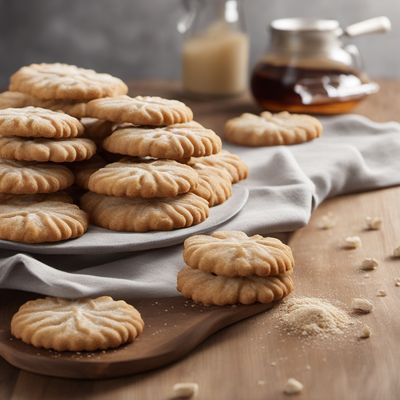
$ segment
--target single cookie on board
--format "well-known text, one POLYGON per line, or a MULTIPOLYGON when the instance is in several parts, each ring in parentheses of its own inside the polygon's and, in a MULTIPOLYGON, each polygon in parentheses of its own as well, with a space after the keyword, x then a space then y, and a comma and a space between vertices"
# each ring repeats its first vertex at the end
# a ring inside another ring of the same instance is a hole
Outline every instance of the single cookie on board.
POLYGON ((207 200, 210 207, 211 207, 224 203, 232 194, 232 188, 231 177, 226 170, 204 165, 196 164, 193 169, 198 173, 199 179, 199 184, 194 188, 191 191, 197 195, 207 200))
POLYGON ((186 263, 192 268, 199 269, 203 271, 229 277, 256 275, 262 277, 284 274, 292 271, 294 264, 293 254, 290 248, 279 240, 271 237, 264 237, 260 235, 248 236, 243 232, 237 231, 218 231, 208 235, 195 235, 185 240, 183 256, 186 263))
POLYGON ((84 132, 84 136, 91 139, 97 144, 101 144, 103 140, 111 134, 115 128, 116 124, 110 121, 100 120, 93 118, 82 118, 81 121, 85 129, 84 132))
POLYGON ((233 143, 248 146, 262 146, 285 145, 296 144, 309 141, 320 136, 323 129, 321 123, 315 118, 309 115, 297 114, 291 114, 287 112, 282 112, 275 114, 265 111, 260 116, 248 113, 243 114, 239 117, 227 121, 225 125, 224 134, 225 139, 233 143))
POLYGON ((31 139, 15 137, 0 137, 0 158, 22 161, 54 162, 58 163, 63 162, 70 162, 86 160, 92 157, 96 152, 96 146, 94 142, 89 139, 83 138, 61 139, 57 140, 45 139, 31 139))
POLYGON ((7 91, 0 93, 0 109, 13 108, 20 108, 33 105, 33 97, 29 95, 22 93, 18 92, 7 91))
POLYGON ((74 181, 74 175, 69 169, 63 166, 59 165, 48 164, 32 162, 26 162, 6 160, 0 160, 0 193, 19 194, 25 194, 48 193, 60 191, 72 185, 74 181))
POLYGON ((138 232, 157 231, 165 231, 192 226, 201 223, 208 217, 209 209, 207 201, 192 193, 187 193, 173 198, 153 199, 149 199, 118 197, 105 196, 90 192, 88 192, 81 197, 81 207, 88 212, 93 223, 104 228, 116 231, 138 232))
POLYGON ((90 177, 93 173, 104 167, 107 163, 102 157, 97 154, 95 154, 91 159, 84 161, 71 164, 71 168, 75 176, 75 184, 81 188, 88 190, 88 185, 90 177))
POLYGON ((226 170, 229 174, 231 178, 232 183, 236 183, 242 180, 247 178, 248 174, 248 168, 247 166, 238 155, 228 152, 230 151, 223 150, 216 154, 208 156, 202 157, 192 157, 187 164, 193 167, 200 164, 201 165, 214 167, 226 170))
POLYGON ((41 64, 32 64, 21 68, 11 76, 10 83, 10 90, 26 93, 43 100, 53 100, 55 99, 85 101, 103 97, 123 95, 127 93, 128 89, 125 83, 121 80, 108 74, 95 72, 95 70, 79 68, 73 65, 61 64, 62 63, 47 64, 43 63, 41 64))
POLYGON ((293 285, 292 278, 288 275, 280 275, 268 277, 251 276, 241 277, 235 277, 217 276, 207 272, 185 266, 178 274, 177 281, 177 289, 181 292, 184 297, 191 299, 195 302, 207 305, 228 305, 237 304, 270 303, 283 298, 289 294, 293 289, 293 285))
POLYGON ((52 349, 58 351, 92 351, 118 347, 123 344, 131 342, 143 331, 144 323, 139 312, 132 306, 121 300, 117 301, 107 295, 92 299, 86 298, 74 300, 50 297, 31 300, 22 305, 12 318, 11 323, 11 334, 26 343, 38 348, 52 349))
POLYGON ((136 125, 161 126, 170 125, 188 122, 193 119, 193 114, 190 108, 180 101, 148 96, 139 96, 132 98, 128 96, 120 96, 94 100, 88 103, 87 108, 87 114, 88 116, 119 123, 130 123, 136 125))
POLYGON ((53 138, 57 139, 62 138, 73 138, 82 135, 84 128, 78 119, 64 113, 57 112, 37 107, 25 107, 21 108, 11 108, 0 110, 0 136, 15 136, 30 137, 53 138))
POLYGON ((35 195, 11 195, 0 196, 0 239, 26 243, 40 243, 61 241, 78 237, 84 234, 88 227, 88 218, 85 212, 75 205, 64 201, 63 195, 53 196, 35 195))
POLYGON ((146 156, 163 159, 182 160, 193 156, 197 157, 209 155, 217 153, 221 150, 222 145, 221 140, 212 130, 205 128, 197 122, 192 121, 188 123, 173 125, 161 128, 145 128, 133 127, 118 129, 103 141, 103 148, 110 152, 132 156, 142 157, 146 156))
POLYGON ((88 186, 90 191, 111 196, 124 197, 139 197, 143 198, 166 197, 175 197, 181 194, 186 193, 195 188, 199 181, 199 177, 196 171, 188 165, 182 164, 172 160, 157 160, 146 162, 137 162, 133 160, 123 159, 121 161, 107 165, 92 174, 89 180, 88 186))

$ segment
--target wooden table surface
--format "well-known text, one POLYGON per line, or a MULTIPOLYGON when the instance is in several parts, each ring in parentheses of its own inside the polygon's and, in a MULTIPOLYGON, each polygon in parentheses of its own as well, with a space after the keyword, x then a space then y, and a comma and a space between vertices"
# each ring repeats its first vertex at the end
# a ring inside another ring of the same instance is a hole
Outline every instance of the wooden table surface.
MULTIPOLYGON (((400 399, 400 381, 398 377, 400 369, 400 319, 398 315, 400 296, 400 287, 395 287, 394 279, 400 276, 400 261, 391 259, 390 255, 394 247, 400 245, 400 187, 344 196, 328 200, 317 209, 308 225, 293 234, 290 240, 296 259, 295 282, 297 295, 321 297, 340 301, 347 306, 354 296, 370 297, 375 306, 374 313, 356 318, 371 327, 372 337, 362 341, 351 335, 336 340, 307 342, 298 338, 285 336, 277 329, 273 311, 254 317, 223 330, 213 336, 186 358, 172 365, 152 372, 124 378, 100 381, 83 381, 51 378, 20 371, 0 359, 0 400, 17 399, 41 400, 46 399, 123 399, 154 400, 170 398, 173 384, 179 382, 197 382, 200 387, 199 399, 212 400, 258 400, 288 398, 282 394, 282 388, 289 377, 294 377, 304 383, 303 399, 400 399), (347 251, 340 248, 340 241, 347 235, 360 235, 364 245, 360 250, 347 251), (316 228, 318 218, 330 211, 336 216, 338 223, 333 230, 322 231, 316 228), (369 274, 369 279, 356 266, 366 256, 378 258, 380 267, 369 274), (383 217, 384 225, 381 231, 363 231, 363 222, 366 215, 383 217), (383 288, 387 293, 387 297, 376 297, 376 291, 383 288)), ((377 121, 400 120, 400 81, 381 81, 381 91, 361 104, 355 111, 377 121)), ((237 99, 216 101, 188 102, 193 108, 197 120, 219 131, 226 119, 245 111, 257 111, 248 96, 237 99)), ((153 94, 171 97, 178 93, 174 83, 152 81, 131 83, 131 94, 153 94)))

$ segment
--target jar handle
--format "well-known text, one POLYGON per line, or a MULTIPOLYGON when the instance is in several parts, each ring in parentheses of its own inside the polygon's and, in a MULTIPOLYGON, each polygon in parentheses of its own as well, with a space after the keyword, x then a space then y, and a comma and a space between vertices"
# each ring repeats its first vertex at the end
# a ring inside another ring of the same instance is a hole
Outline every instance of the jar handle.
POLYGON ((385 33, 391 30, 391 23, 388 17, 384 16, 380 16, 382 17, 377 17, 365 20, 351 25, 345 28, 343 32, 340 32, 344 35, 351 37, 372 33, 385 33))
POLYGON ((177 24, 177 29, 179 33, 184 34, 190 29, 193 23, 197 13, 198 6, 198 2, 194 0, 182 0, 182 4, 185 11, 184 15, 180 18, 177 24))
POLYGON ((353 61, 353 65, 355 69, 359 70, 363 70, 363 63, 360 52, 359 51, 357 47, 353 44, 349 44, 345 46, 344 45, 344 50, 350 55, 353 61))

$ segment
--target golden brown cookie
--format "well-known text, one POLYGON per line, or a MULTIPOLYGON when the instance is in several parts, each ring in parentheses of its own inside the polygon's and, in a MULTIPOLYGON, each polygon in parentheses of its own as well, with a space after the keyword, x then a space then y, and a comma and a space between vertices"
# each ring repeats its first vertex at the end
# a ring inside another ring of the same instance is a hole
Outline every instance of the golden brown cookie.
POLYGON ((148 199, 106 196, 88 192, 81 199, 81 207, 88 212, 93 223, 104 228, 116 231, 138 232, 157 231, 165 231, 192 226, 201 223, 208 217, 209 209, 207 201, 192 193, 187 193, 173 198, 153 199, 148 199))
POLYGON ((119 123, 130 123, 136 125, 159 126, 170 125, 188 122, 193 119, 193 114, 190 108, 180 101, 164 99, 159 97, 139 96, 132 98, 128 96, 120 96, 94 100, 88 103, 87 108, 87 114, 88 116, 119 123))
POLYGON ((35 106, 51 110, 65 113, 76 118, 82 118, 86 117, 86 104, 88 103, 82 102, 73 101, 65 100, 49 100, 33 99, 31 104, 35 106))
POLYGON ((48 193, 60 191, 72 185, 74 181, 74 176, 70 170, 63 166, 59 165, 30 162, 26 162, 6 160, 0 160, 0 193, 19 194, 25 194, 48 193))
POLYGON ((58 351, 92 351, 118 347, 123 344, 131 342, 143 331, 144 323, 139 312, 132 306, 122 300, 116 301, 110 296, 102 296, 94 299, 86 298, 73 300, 60 298, 48 297, 29 301, 22 305, 11 320, 11 334, 26 343, 38 348, 52 349, 58 351))
POLYGON ((84 129, 79 120, 67 114, 36 107, 25 107, 23 108, 11 108, 0 110, 0 137, 16 136, 29 137, 54 138, 73 138, 82 135, 84 129))
POLYGON ((0 239, 26 243, 34 243, 55 242, 75 238, 82 235, 86 232, 88 225, 88 219, 86 213, 78 208, 78 206, 68 203, 63 200, 64 195, 60 195, 54 194, 53 196, 35 195, 16 195, 12 196, 8 195, 0 197, 0 239))
POLYGON ((239 117, 228 120, 225 125, 224 134, 225 139, 236 144, 248 146, 267 146, 296 144, 309 141, 320 136, 323 129, 321 123, 315 118, 309 115, 297 114, 291 114, 287 112, 282 112, 275 114, 265 111, 260 116, 247 113, 243 114, 239 117))
POLYGON ((33 97, 23 93, 18 92, 6 91, 1 93, 0 94, 0 109, 13 108, 20 108, 28 106, 33 105, 33 97))
POLYGON ((74 173, 75 177, 75 184, 84 189, 88 190, 88 185, 90 176, 101 168, 107 164, 103 158, 96 153, 91 159, 84 161, 71 164, 71 168, 74 173))
POLYGON ((219 231, 208 235, 195 235, 185 240, 183 257, 186 263, 192 268, 199 269, 203 271, 229 277, 256 275, 262 277, 284 274, 292 271, 294 264, 293 254, 290 248, 279 240, 271 237, 264 237, 260 235, 248 236, 243 232, 237 231, 219 231))
POLYGON ((224 203, 232 194, 232 188, 231 177, 226 170, 200 164, 196 164, 193 168, 199 175, 199 183, 192 191, 192 192, 208 201, 210 207, 211 207, 224 203))
POLYGON ((142 128, 134 127, 118 129, 103 141, 103 148, 110 152, 132 156, 142 157, 146 156, 163 159, 181 160, 192 156, 197 157, 218 153, 221 149, 222 144, 220 138, 211 130, 205 128, 197 122, 192 121, 188 123, 173 125, 161 128, 142 128))
POLYGON ((240 157, 223 149, 222 151, 216 154, 208 156, 202 157, 191 157, 187 164, 193 167, 197 164, 197 165, 201 165, 214 167, 225 170, 229 173, 232 183, 236 183, 241 180, 246 179, 248 175, 248 168, 246 164, 242 161, 240 157))
POLYGON ((178 274, 177 281, 177 289, 181 292, 184 297, 191 299, 195 302, 207 305, 228 305, 237 304, 270 303, 283 298, 289 294, 293 289, 293 284, 291 276, 287 275, 280 275, 268 277, 251 276, 241 277, 233 277, 217 276, 207 272, 185 266, 178 274))
POLYGON ((108 74, 98 73, 93 70, 80 68, 73 65, 62 64, 58 63, 50 64, 43 64, 33 64, 21 68, 11 76, 10 83, 10 90, 22 92, 44 100, 52 100, 57 99, 66 100, 85 101, 103 97, 123 95, 127 93, 128 89, 125 83, 119 79, 108 74))
POLYGON ((111 196, 124 197, 139 197, 143 198, 166 197, 175 197, 181 194, 186 193, 197 186, 199 179, 197 172, 189 166, 172 160, 157 160, 145 162, 137 162, 133 160, 123 159, 121 161, 107 165, 92 174, 89 180, 88 186, 90 191, 111 196))
POLYGON ((96 118, 82 118, 81 121, 85 129, 84 132, 84 136, 91 139, 97 144, 101 144, 103 140, 111 134, 115 128, 115 123, 109 121, 94 119, 96 118))
POLYGON ((89 139, 83 138, 61 139, 57 140, 45 139, 31 139, 16 137, 0 137, 0 158, 12 160, 25 161, 30 161, 47 162, 49 161, 58 163, 63 162, 70 162, 86 160, 92 157, 96 152, 96 146, 94 142, 89 139))

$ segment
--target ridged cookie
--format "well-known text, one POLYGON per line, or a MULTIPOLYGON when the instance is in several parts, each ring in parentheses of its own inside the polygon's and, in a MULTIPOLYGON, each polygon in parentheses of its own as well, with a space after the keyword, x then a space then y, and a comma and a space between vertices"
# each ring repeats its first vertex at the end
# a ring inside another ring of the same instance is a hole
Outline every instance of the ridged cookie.
POLYGON ((19 194, 25 194, 48 193, 60 191, 72 185, 74 181, 74 175, 69 169, 63 166, 59 165, 30 162, 26 162, 6 160, 0 160, 0 193, 19 194))
POLYGON ((291 114, 285 111, 275 114, 265 111, 260 116, 248 113, 243 114, 239 117, 227 121, 225 125, 224 134, 225 139, 233 143, 248 146, 262 146, 285 145, 296 144, 309 141, 320 136, 323 129, 321 123, 315 118, 309 115, 297 114, 291 114))
POLYGON ((158 198, 165 197, 175 197, 181 194, 188 192, 196 187, 199 181, 199 177, 196 171, 191 167, 172 160, 157 160, 146 162, 138 162, 127 159, 122 159, 121 161, 107 165, 92 174, 89 180, 88 186, 90 191, 111 196, 124 197, 158 198))
POLYGON ((34 106, 65 113, 76 118, 82 118, 86 117, 86 104, 88 103, 83 102, 64 100, 43 100, 34 98, 32 104, 34 106))
POLYGON ((49 161, 58 163, 63 162, 70 162, 86 160, 92 157, 96 152, 96 146, 94 142, 89 139, 83 138, 62 139, 58 140, 44 139, 30 139, 15 137, 0 137, 0 158, 11 160, 47 162, 49 161))
POLYGON ((192 157, 187 164, 193 167, 196 165, 201 165, 214 167, 226 170, 229 174, 231 178, 232 183, 236 183, 241 180, 246 179, 248 175, 248 169, 247 165, 243 162, 239 156, 223 149, 222 151, 216 154, 208 156, 202 157, 192 157))
POLYGON ((195 194, 207 200, 210 207, 211 207, 224 203, 232 194, 232 188, 231 177, 226 170, 200 164, 196 164, 193 168, 198 174, 199 178, 199 184, 191 191, 195 194))
POLYGON ((37 107, 25 107, 21 108, 11 108, 0 110, 0 137, 17 136, 26 137, 53 138, 57 139, 62 138, 73 138, 82 135, 84 128, 78 119, 64 113, 57 112, 37 107))
POLYGON ((128 96, 121 96, 94 100, 88 103, 87 108, 87 114, 88 116, 119 123, 129 123, 137 125, 162 126, 188 122, 193 119, 193 114, 190 108, 180 101, 164 99, 159 97, 139 96, 132 98, 128 96))
POLYGON ((81 121, 85 129, 84 132, 84 136, 91 139, 97 144, 101 144, 104 139, 112 133, 115 128, 115 123, 109 121, 94 119, 96 118, 82 118, 81 121))
POLYGON ((201 223, 208 217, 209 209, 208 202, 192 193, 184 194, 174 198, 154 199, 128 198, 106 196, 88 192, 81 199, 81 207, 88 212, 93 223, 104 228, 116 231, 138 232, 157 231, 165 231, 192 226, 201 223))
POLYGON ((33 105, 33 97, 23 93, 18 92, 6 91, 1 93, 0 94, 0 109, 13 108, 20 108, 33 105))
POLYGON ((294 264, 293 254, 290 248, 279 240, 271 237, 264 237, 260 235, 248 236, 243 232, 237 231, 219 231, 208 235, 195 235, 185 240, 183 256, 186 263, 192 268, 199 269, 203 271, 229 277, 256 275, 262 277, 284 274, 292 271, 294 264))
POLYGON ((11 334, 26 343, 38 348, 52 349, 58 351, 92 351, 118 347, 123 344, 131 342, 143 331, 144 323, 139 312, 132 306, 122 300, 116 301, 107 295, 92 299, 88 298, 73 300, 49 297, 31 300, 22 305, 11 320, 11 334))
POLYGON ((256 276, 240 277, 231 277, 219 276, 186 266, 178 273, 177 282, 177 289, 181 292, 184 297, 191 299, 195 302, 206 305, 215 305, 252 304, 257 302, 264 303, 270 303, 283 298, 289 294, 293 289, 293 285, 292 278, 288 275, 281 275, 265 278, 256 276))
POLYGON ((173 125, 161 128, 143 128, 133 127, 118 129, 103 141, 103 148, 110 152, 132 156, 142 157, 146 156, 163 159, 181 160, 187 158, 204 156, 218 153, 221 149, 222 144, 220 138, 211 130, 205 128, 197 122, 192 121, 188 123, 173 125))
POLYGON ((91 159, 84 161, 71 164, 71 168, 75 176, 75 184, 80 187, 84 189, 88 190, 88 185, 90 177, 93 173, 104 167, 107 163, 102 157, 97 154, 95 154, 91 159))
POLYGON ((86 101, 102 97, 123 95, 127 93, 128 89, 125 83, 121 80, 108 74, 98 73, 93 70, 80 68, 73 65, 61 64, 60 63, 48 64, 43 63, 41 64, 33 64, 21 68, 11 76, 10 83, 10 90, 22 92, 44 100, 52 100, 56 99, 67 100, 86 101))
POLYGON ((65 202, 60 195, 54 197, 41 195, 32 195, 24 196, 18 195, 12 196, 9 195, 5 196, 0 196, 0 239, 26 243, 40 243, 61 241, 78 237, 82 235, 86 232, 88 225, 88 219, 86 213, 80 209, 76 205, 65 202))

